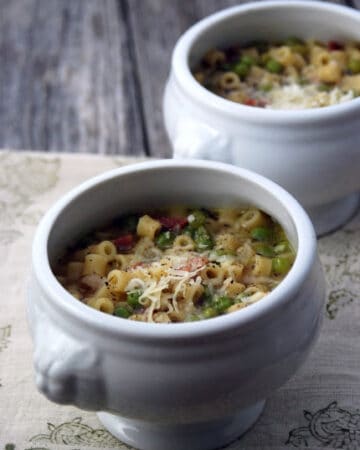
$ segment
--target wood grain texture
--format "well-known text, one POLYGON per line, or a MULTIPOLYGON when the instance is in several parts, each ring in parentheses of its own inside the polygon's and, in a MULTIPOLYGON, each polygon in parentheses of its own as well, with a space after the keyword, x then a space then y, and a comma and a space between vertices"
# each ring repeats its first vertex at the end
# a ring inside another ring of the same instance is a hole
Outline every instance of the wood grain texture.
POLYGON ((237 0, 214 0, 178 1, 156 0, 149 1, 137 0, 130 0, 131 6, 130 12, 131 26, 135 42, 136 56, 136 62, 139 68, 139 77, 141 81, 143 113, 145 119, 149 149, 149 154, 165 157, 171 156, 171 148, 164 128, 162 114, 162 100, 165 83, 168 75, 172 50, 177 40, 186 29, 200 19, 217 10, 244 2, 237 0))
POLYGON ((137 93, 133 82, 131 61, 129 53, 129 33, 116 0, 1 0, 0 67, 0 83, 1 87, 0 106, 1 125, 0 130, 0 146, 18 149, 30 149, 119 154, 145 154, 143 131, 138 114, 137 93))
MULTIPOLYGON (((237 0, 0 0, 0 148, 101 153, 131 155, 147 155, 168 157, 172 154, 164 128, 162 116, 162 102, 163 92, 170 65, 171 54, 176 41, 187 28, 200 19, 217 10, 244 2, 237 0)), ((360 0, 333 0, 333 3, 343 3, 360 8, 360 0)))
MULTIPOLYGON (((177 40, 186 29, 200 19, 218 10, 243 3, 248 1, 230 0, 193 0, 183 1, 153 0, 149 1, 137 0, 128 0, 131 5, 130 13, 131 23, 131 30, 135 40, 136 58, 141 87, 142 104, 146 127, 148 147, 150 155, 167 157, 171 156, 171 148, 164 128, 162 114, 162 100, 165 83, 168 75, 172 50, 177 40)), ((342 0, 332 0, 331 3, 344 4, 342 0)))

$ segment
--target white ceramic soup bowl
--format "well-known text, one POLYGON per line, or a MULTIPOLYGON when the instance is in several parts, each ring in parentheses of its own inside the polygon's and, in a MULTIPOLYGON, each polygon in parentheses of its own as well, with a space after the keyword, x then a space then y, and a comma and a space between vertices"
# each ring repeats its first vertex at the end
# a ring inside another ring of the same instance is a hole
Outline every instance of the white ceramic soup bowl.
POLYGON ((219 447, 241 435, 257 419, 263 408, 266 397, 292 376, 307 356, 318 333, 325 294, 324 278, 317 254, 315 233, 308 217, 298 202, 278 185, 252 172, 225 164, 203 161, 166 160, 137 164, 105 173, 77 187, 52 207, 40 223, 33 243, 32 274, 28 297, 28 315, 35 347, 34 360, 37 387, 53 402, 73 404, 81 408, 99 411, 99 418, 112 433, 126 443, 145 450, 204 450, 219 447), (137 322, 101 313, 73 298, 57 281, 51 268, 67 247, 78 240, 83 234, 96 229, 122 214, 173 204, 208 206, 252 204, 271 214, 284 228, 297 254, 294 264, 287 276, 266 298, 240 311, 204 321, 173 324, 160 324, 137 322))
POLYGON ((295 196, 305 208, 313 221, 317 234, 322 234, 341 225, 355 212, 359 203, 360 173, 360 98, 330 107, 298 110, 275 110, 251 107, 227 100, 209 91, 196 81, 191 71, 210 48, 225 48, 231 45, 258 40, 274 40, 294 36, 324 40, 360 40, 360 13, 352 9, 324 2, 308 1, 268 1, 247 4, 223 10, 200 21, 182 35, 173 51, 170 75, 165 90, 163 109, 165 124, 172 145, 175 158, 197 158, 223 161, 253 170, 277 182, 295 196))

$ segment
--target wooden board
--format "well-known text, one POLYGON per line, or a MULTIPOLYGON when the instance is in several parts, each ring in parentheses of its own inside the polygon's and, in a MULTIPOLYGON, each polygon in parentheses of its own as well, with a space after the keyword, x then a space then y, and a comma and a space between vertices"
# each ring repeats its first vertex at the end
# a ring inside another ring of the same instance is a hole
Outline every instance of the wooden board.
MULTIPOLYGON (((190 25, 214 11, 243 2, 235 0, 0 0, 0 148, 100 153, 130 155, 147 155, 169 157, 171 152, 163 125, 162 114, 162 95, 170 64, 171 53, 177 39, 190 25)), ((334 1, 360 8, 360 0, 334 1)))

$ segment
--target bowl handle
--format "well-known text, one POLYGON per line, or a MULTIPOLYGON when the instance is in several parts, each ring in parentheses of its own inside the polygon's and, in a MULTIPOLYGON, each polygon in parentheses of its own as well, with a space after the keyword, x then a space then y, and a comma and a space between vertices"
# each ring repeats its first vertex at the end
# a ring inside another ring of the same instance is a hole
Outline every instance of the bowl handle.
POLYGON ((83 338, 77 338, 65 333, 32 302, 28 307, 29 320, 34 342, 34 364, 36 375, 36 382, 38 389, 54 402, 64 404, 73 404, 83 408, 97 410, 101 405, 101 394, 103 390, 100 373, 102 366, 99 353, 83 338))
POLYGON ((192 117, 180 117, 176 125, 174 134, 172 139, 173 149, 173 155, 175 159, 188 158, 203 159, 219 161, 231 163, 230 140, 227 136, 225 136, 216 129, 202 122, 198 121, 192 117))

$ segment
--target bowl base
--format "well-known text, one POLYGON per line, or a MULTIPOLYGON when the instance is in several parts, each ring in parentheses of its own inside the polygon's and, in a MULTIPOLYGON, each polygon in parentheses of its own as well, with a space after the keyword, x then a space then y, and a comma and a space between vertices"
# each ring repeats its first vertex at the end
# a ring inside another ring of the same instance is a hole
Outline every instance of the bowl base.
POLYGON ((356 211, 360 204, 360 193, 355 193, 330 203, 316 207, 306 209, 313 223, 316 233, 318 237, 335 230, 346 223, 356 211))
POLYGON ((254 424, 260 415, 265 405, 265 399, 241 410, 233 416, 224 419, 198 423, 173 425, 163 425, 135 420, 127 419, 117 415, 99 411, 98 416, 103 425, 116 437, 126 444, 141 450, 212 450, 225 445, 233 441, 240 436, 254 424))

